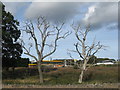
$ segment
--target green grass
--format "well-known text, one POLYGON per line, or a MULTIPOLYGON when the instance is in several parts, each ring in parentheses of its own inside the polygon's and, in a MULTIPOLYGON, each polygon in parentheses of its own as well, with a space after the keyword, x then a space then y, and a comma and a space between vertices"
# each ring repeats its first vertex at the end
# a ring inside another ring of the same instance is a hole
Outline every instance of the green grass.
MULTIPOLYGON (((75 84, 78 84, 78 79, 80 72, 80 70, 79 69, 69 68, 71 67, 67 68, 60 68, 56 70, 52 69, 54 68, 45 68, 43 73, 44 79, 44 85, 60 85, 58 84, 62 85, 73 84, 71 85, 75 84)), ((118 70, 117 66, 96 66, 91 68, 86 72, 85 72, 83 80, 84 80, 84 83, 117 83, 118 81, 118 70)), ((3 83, 6 84, 39 84, 39 79, 38 75, 37 68, 27 69, 29 68, 18 68, 17 70, 16 68, 14 72, 11 71, 7 72, 4 71, 2 77, 3 75, 3 83)))

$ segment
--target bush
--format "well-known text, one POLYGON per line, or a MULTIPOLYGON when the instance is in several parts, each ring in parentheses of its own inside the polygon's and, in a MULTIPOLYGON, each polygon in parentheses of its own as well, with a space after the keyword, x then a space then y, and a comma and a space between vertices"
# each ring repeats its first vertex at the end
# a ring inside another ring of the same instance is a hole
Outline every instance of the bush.
POLYGON ((74 68, 75 69, 79 69, 77 65, 74 65, 73 69, 74 68))
POLYGON ((83 81, 90 81, 93 75, 93 72, 92 71, 89 71, 85 72, 83 77, 83 81))

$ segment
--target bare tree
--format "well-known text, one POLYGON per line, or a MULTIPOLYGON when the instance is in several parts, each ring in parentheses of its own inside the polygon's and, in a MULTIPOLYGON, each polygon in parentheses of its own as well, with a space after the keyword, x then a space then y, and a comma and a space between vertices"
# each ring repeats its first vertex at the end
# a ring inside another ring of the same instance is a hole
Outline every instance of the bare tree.
POLYGON ((51 22, 48 22, 46 18, 41 16, 42 17, 37 18, 36 24, 34 26, 34 23, 30 20, 25 23, 25 31, 30 35, 29 39, 32 39, 34 41, 34 45, 35 49, 36 49, 37 56, 36 56, 32 54, 31 54, 30 50, 31 52, 31 46, 32 48, 33 46, 32 44, 29 44, 30 47, 25 47, 25 44, 22 39, 21 42, 22 40, 22 45, 25 51, 24 54, 25 54, 35 59, 37 63, 38 68, 39 76, 40 83, 43 83, 43 77, 41 67, 41 63, 43 60, 44 59, 49 56, 53 54, 56 51, 58 42, 60 39, 64 39, 70 34, 69 31, 63 34, 62 33, 62 28, 64 24, 63 22, 62 25, 59 27, 54 25, 53 27, 50 23, 51 22), (50 48, 50 52, 49 50, 46 54, 45 51, 46 48, 50 48), (50 38, 53 37, 51 42, 49 41, 50 42, 46 41, 50 38), (37 32, 37 34, 39 34, 39 36, 37 35, 36 34, 35 32, 37 32), (37 31, 34 30, 39 30, 37 31))
POLYGON ((79 23, 76 27, 73 23, 72 25, 72 29, 75 31, 75 35, 78 41, 78 42, 74 44, 75 48, 75 50, 79 55, 79 56, 81 59, 82 60, 80 64, 78 64, 79 69, 80 67, 81 72, 79 76, 79 78, 78 83, 82 83, 83 79, 84 72, 89 68, 91 68, 89 67, 91 66, 87 67, 87 64, 91 57, 93 57, 99 50, 103 48, 103 45, 100 44, 100 42, 95 43, 95 40, 92 41, 94 42, 90 45, 87 45, 86 40, 87 40, 87 36, 90 30, 90 25, 88 25, 85 29, 81 28, 81 26, 79 23))

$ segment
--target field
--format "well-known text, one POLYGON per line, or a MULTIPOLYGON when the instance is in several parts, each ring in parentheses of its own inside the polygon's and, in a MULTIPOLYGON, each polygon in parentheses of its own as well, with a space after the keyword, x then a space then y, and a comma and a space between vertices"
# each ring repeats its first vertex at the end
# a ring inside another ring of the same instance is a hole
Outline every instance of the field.
POLYGON ((118 81, 118 67, 116 66, 93 66, 95 67, 91 67, 87 72, 86 71, 84 77, 83 81, 84 80, 83 84, 79 84, 77 83, 80 72, 80 70, 79 69, 75 69, 71 67, 54 68, 46 67, 43 68, 44 84, 40 85, 39 82, 37 68, 16 68, 14 72, 10 71, 9 72, 3 71, 3 87, 8 87, 9 84, 9 87, 13 87, 15 86, 13 85, 23 86, 25 87, 31 85, 31 87, 42 87, 40 86, 46 87, 46 85, 49 86, 56 86, 56 84, 58 88, 58 86, 67 87, 63 85, 78 87, 111 87, 113 88, 119 86, 117 85, 118 81), (13 86, 11 86, 12 84, 13 86))

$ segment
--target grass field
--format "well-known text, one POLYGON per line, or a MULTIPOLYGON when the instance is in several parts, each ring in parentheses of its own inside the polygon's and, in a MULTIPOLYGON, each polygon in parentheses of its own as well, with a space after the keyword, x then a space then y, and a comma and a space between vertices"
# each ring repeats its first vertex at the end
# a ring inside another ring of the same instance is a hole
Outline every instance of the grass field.
MULTIPOLYGON (((75 69, 71 67, 64 67, 56 69, 47 67, 45 67, 43 71, 44 80, 44 84, 42 85, 75 85, 79 84, 77 83, 80 72, 80 70, 79 69, 75 69)), ((86 71, 84 77, 83 81, 84 80, 83 84, 87 83, 91 84, 92 83, 118 83, 118 67, 116 66, 93 66, 95 67, 91 67, 87 72, 86 71)), ((39 85, 39 81, 37 68, 16 68, 14 72, 10 71, 9 72, 3 71, 3 84, 21 84, 28 85, 30 84, 35 85, 39 85)))

